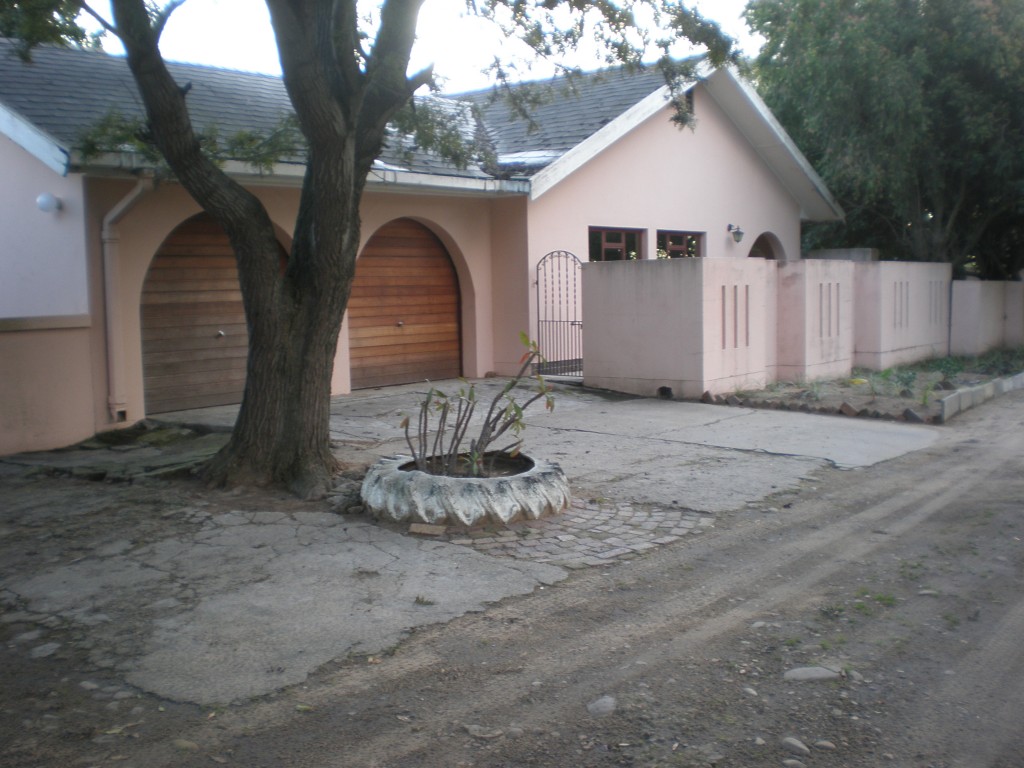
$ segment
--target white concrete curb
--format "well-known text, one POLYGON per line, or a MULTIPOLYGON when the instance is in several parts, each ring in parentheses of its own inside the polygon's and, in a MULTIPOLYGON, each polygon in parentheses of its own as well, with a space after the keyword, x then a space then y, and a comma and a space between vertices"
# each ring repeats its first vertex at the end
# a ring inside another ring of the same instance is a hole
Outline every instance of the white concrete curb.
POLYGON ((1012 376, 996 379, 971 387, 960 389, 948 395, 940 400, 940 422, 944 423, 954 416, 990 400, 997 396, 1019 389, 1024 389, 1024 371, 1012 376))

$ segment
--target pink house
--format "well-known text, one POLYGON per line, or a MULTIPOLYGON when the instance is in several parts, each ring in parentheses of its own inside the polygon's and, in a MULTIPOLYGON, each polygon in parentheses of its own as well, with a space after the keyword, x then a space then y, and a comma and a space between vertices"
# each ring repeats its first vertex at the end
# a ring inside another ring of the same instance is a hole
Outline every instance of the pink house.
MULTIPOLYGON (((496 156, 495 166, 457 169, 428 154, 396 147, 378 161, 361 208, 364 245, 335 363, 333 393, 403 382, 511 372, 520 356, 519 331, 540 337, 554 363, 575 369, 584 355, 588 381, 616 387, 640 346, 665 359, 672 382, 706 380, 709 364, 726 365, 723 381, 772 376, 784 368, 808 370, 806 339, 778 344, 778 319, 812 312, 780 299, 779 284, 817 285, 825 276, 800 273, 800 221, 837 219, 843 214, 824 185, 749 85, 724 68, 691 86, 695 129, 673 126, 660 74, 585 76, 574 95, 564 95, 537 110, 537 131, 510 119, 501 105, 482 105, 482 123, 496 156), (640 341, 669 327, 677 342, 683 328, 703 335, 702 352, 671 355, 640 341), (586 287, 589 273, 626 271, 642 260, 646 285, 586 287), (587 314, 587 338, 598 341, 578 352, 581 311, 587 314)), ((80 137, 106 114, 138 115, 138 98, 124 60, 94 52, 41 48, 26 65, 0 40, 0 159, 5 169, 0 195, 0 454, 61 446, 158 412, 238 401, 244 374, 246 334, 233 258, 223 235, 180 187, 129 150, 83 159, 80 137)), ((175 77, 192 85, 188 98, 197 124, 229 132, 272 127, 290 110, 282 84, 272 77, 174 64, 175 77)), ((226 167, 264 201, 287 247, 296 210, 303 165, 285 160, 264 174, 239 162, 226 167)), ((841 310, 850 295, 836 294, 836 324, 851 323, 841 310)))

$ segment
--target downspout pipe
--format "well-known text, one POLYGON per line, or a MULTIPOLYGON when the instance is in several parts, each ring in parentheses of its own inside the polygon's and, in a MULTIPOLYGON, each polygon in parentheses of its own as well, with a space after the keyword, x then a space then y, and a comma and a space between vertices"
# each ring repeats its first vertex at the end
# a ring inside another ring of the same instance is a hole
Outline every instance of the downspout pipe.
POLYGON ((111 423, 121 423, 127 421, 127 404, 124 388, 124 355, 120 293, 119 223, 134 207, 141 198, 155 186, 151 174, 139 178, 136 184, 103 218, 101 230, 104 283, 104 313, 105 319, 108 410, 111 423))

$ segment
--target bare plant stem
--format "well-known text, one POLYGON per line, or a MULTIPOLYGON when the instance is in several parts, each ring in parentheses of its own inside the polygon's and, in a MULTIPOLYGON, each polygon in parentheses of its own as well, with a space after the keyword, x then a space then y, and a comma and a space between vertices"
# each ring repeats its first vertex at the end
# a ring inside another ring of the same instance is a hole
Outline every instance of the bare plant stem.
MULTIPOLYGON (((528 350, 518 371, 492 400, 477 436, 469 440, 468 454, 463 453, 462 448, 478 403, 473 383, 453 399, 432 387, 421 402, 417 420, 415 445, 410 432, 409 418, 404 419, 405 437, 416 466, 421 471, 457 476, 460 461, 468 457, 470 473, 479 474, 484 468, 484 458, 495 441, 511 429, 518 437, 524 427, 524 410, 543 396, 547 398, 549 410, 554 406, 550 388, 539 374, 535 377, 538 383, 538 392, 521 405, 515 401, 514 391, 536 361, 542 358, 535 342, 523 338, 528 350), (432 441, 429 436, 432 411, 437 411, 437 427, 432 441)), ((498 455, 515 455, 523 441, 519 440, 494 453, 498 455)), ((493 470, 496 455, 492 455, 488 465, 493 470)))

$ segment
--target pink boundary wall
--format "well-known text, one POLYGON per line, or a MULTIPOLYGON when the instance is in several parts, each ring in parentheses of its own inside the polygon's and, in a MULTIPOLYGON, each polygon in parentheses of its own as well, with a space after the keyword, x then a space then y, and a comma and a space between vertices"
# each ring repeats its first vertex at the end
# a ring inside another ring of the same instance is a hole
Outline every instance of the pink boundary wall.
POLYGON ((646 260, 584 264, 582 272, 584 381, 585 385, 646 396, 665 395, 670 388, 672 397, 699 397, 707 388, 717 392, 761 388, 768 382, 769 352, 776 345, 775 322, 765 322, 776 314, 776 264, 760 259, 713 259, 646 260))
POLYGON ((854 352, 854 265, 852 261, 814 259, 779 264, 778 302, 779 306, 778 341, 778 363, 775 380, 797 380, 844 376, 851 371, 854 352))
POLYGON ((854 365, 876 370, 947 354, 949 334, 949 287, 952 273, 950 264, 899 262, 877 262, 855 264, 855 342, 854 365))
POLYGON ((1024 283, 968 281, 954 281, 952 293, 952 312, 953 320, 950 338, 950 353, 958 355, 976 355, 1001 347, 1012 347, 1024 344, 1024 283))
POLYGON ((947 354, 951 337, 956 340, 952 353, 975 354, 990 348, 1024 343, 1024 283, 954 283, 952 292, 950 264, 829 260, 767 261, 761 259, 709 258, 677 260, 646 260, 583 265, 584 379, 585 385, 646 396, 699 397, 706 391, 715 394, 761 387, 770 382, 848 376, 855 365, 876 370, 947 354))

